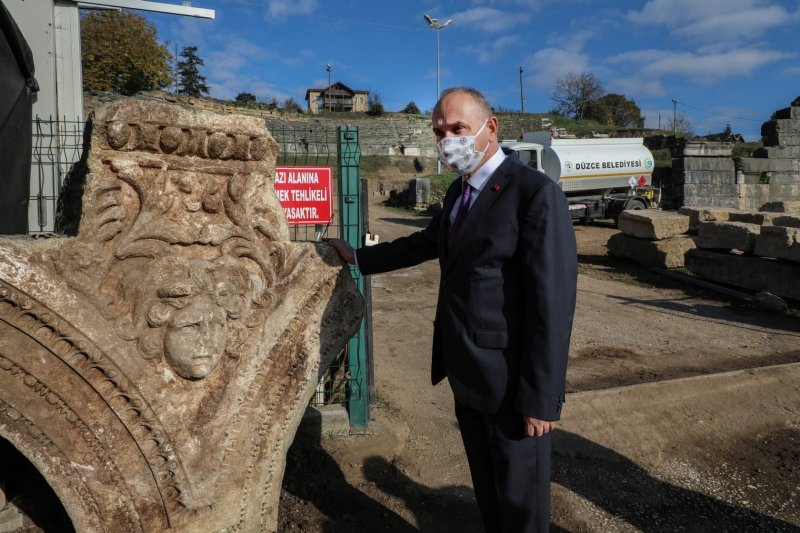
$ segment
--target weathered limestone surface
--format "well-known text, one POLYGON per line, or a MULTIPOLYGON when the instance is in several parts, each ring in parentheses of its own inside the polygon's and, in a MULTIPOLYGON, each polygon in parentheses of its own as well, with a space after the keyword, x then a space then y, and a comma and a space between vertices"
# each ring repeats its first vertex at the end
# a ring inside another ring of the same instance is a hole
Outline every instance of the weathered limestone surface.
POLYGON ((700 207, 684 206, 679 209, 678 213, 689 217, 689 231, 697 231, 701 222, 710 221, 727 222, 725 221, 737 222, 741 222, 760 225, 771 224, 773 219, 776 215, 771 212, 757 212, 732 209, 728 209, 708 207, 700 207))
POLYGON ((689 217, 672 212, 653 210, 626 210, 621 213, 618 222, 619 229, 625 234, 642 239, 661 240, 687 232, 689 228, 689 217))
POLYGON ((761 210, 770 212, 787 214, 788 215, 800 216, 800 199, 792 201, 779 201, 767 203, 761 206, 761 210))
POLYGON ((782 226, 789 227, 800 228, 800 215, 784 215, 782 216, 777 216, 773 218, 773 224, 776 226, 782 226))
POLYGON ((64 198, 62 227, 70 228, 70 216, 81 216, 77 237, 38 240, 14 238, 0 240, 0 434, 30 459, 59 496, 78 531, 274 531, 286 451, 320 375, 360 323, 364 304, 348 272, 329 245, 290 243, 286 219, 274 193, 273 178, 277 146, 260 119, 197 113, 164 104, 129 99, 99 110, 94 118, 90 150, 82 163, 88 171, 84 182, 76 176, 64 198))
POLYGON ((683 157, 730 157, 732 153, 733 145, 734 144, 727 142, 693 141, 688 141, 683 149, 683 157))
POLYGON ((613 255, 630 259, 645 265, 664 268, 675 268, 684 266, 684 256, 687 251, 695 248, 694 238, 688 235, 678 235, 667 239, 656 241, 641 239, 621 233, 617 233, 610 238, 607 244, 609 250, 613 255))
POLYGON ((800 262, 800 227, 771 226, 769 227, 762 227, 760 235, 756 236, 754 253, 759 256, 790 260, 791 261, 800 262))
POLYGON ((786 298, 800 299, 800 286, 797 282, 800 277, 800 265, 752 256, 744 256, 697 249, 687 252, 685 265, 688 270, 701 277, 709 280, 733 285, 753 291, 765 291, 786 298))
POLYGON ((710 221, 700 223, 698 233, 697 247, 704 249, 737 250, 747 253, 752 253, 755 246, 755 239, 762 229, 760 225, 741 222, 718 222, 710 221))

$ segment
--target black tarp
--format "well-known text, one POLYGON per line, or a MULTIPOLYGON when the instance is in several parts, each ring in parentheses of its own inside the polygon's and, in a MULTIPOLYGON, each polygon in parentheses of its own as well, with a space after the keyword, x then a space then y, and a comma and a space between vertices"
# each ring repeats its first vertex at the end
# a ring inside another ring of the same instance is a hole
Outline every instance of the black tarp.
POLYGON ((32 140, 32 112, 33 94, 39 89, 34 76, 34 65, 32 53, 24 37, 6 8, 0 0, 0 234, 23 234, 28 232, 28 199, 29 195, 32 140))

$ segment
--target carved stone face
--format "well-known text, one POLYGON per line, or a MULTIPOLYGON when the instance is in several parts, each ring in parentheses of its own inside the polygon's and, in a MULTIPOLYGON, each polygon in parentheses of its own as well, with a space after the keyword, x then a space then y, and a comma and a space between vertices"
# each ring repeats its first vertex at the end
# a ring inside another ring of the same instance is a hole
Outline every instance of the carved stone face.
POLYGON ((207 297, 195 297, 186 307, 174 311, 167 325, 164 339, 165 355, 179 375, 188 379, 198 379, 206 377, 217 365, 225 349, 227 341, 227 325, 226 312, 207 297))

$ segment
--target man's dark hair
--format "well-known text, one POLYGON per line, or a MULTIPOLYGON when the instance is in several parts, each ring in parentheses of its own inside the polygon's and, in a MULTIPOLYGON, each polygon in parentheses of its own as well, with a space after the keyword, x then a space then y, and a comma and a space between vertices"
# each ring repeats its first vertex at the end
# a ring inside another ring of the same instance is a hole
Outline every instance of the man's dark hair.
POLYGON ((433 109, 433 113, 437 112, 443 99, 447 96, 454 93, 466 93, 473 97, 474 100, 484 114, 484 119, 488 119, 493 116, 491 105, 483 94, 479 91, 470 87, 452 87, 444 90, 441 94, 433 109))

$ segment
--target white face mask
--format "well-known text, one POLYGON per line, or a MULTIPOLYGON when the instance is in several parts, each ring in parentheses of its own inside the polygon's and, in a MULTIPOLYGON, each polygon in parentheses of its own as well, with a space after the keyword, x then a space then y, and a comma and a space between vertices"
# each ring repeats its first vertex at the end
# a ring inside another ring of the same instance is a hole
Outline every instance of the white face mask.
POLYGON ((475 135, 469 135, 453 137, 445 137, 440 140, 437 145, 438 158, 443 163, 449 166, 463 175, 470 174, 475 170, 482 160, 489 145, 488 140, 486 148, 482 151, 475 150, 475 142, 476 138, 482 131, 488 122, 488 118, 475 135))

